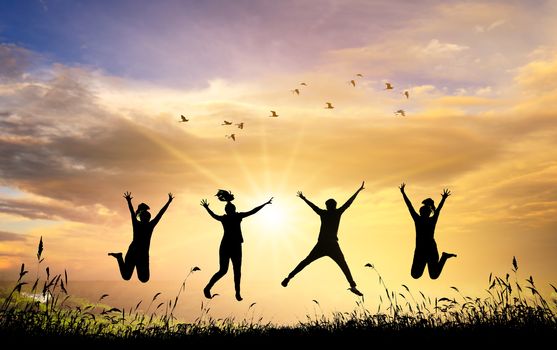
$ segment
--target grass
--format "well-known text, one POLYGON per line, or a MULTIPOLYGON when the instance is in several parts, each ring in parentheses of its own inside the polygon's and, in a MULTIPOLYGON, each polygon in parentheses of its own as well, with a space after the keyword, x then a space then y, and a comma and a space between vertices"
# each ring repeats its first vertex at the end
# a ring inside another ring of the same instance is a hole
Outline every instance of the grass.
MULTIPOLYGON (((548 301, 540 294, 532 276, 521 282, 518 276, 518 263, 514 257, 512 263, 512 273, 502 277, 490 275, 485 298, 464 296, 457 287, 452 287, 457 297, 430 298, 421 292, 414 293, 404 284, 401 292, 389 289, 375 267, 369 263, 365 265, 376 275, 383 290, 377 310, 369 311, 360 300, 352 312, 325 314, 320 311, 294 326, 282 326, 264 322, 253 317, 237 320, 231 318, 215 319, 210 316, 210 308, 202 304, 199 317, 193 323, 182 323, 173 314, 186 287, 189 276, 200 268, 191 268, 174 298, 166 301, 159 300, 160 293, 155 294, 144 311, 140 311, 141 301, 134 307, 127 309, 112 308, 102 302, 108 295, 101 295, 94 304, 71 298, 66 289, 69 283, 67 273, 53 275, 46 266, 43 280, 38 276, 44 261, 42 237, 38 245, 36 274, 31 285, 26 280, 30 274, 22 263, 17 283, 0 298, 0 339, 17 339, 20 343, 39 342, 87 342, 123 344, 138 343, 238 343, 285 344, 307 342, 328 345, 350 341, 356 338, 366 339, 375 344, 399 344, 417 341, 434 347, 456 341, 458 345, 469 344, 516 345, 520 342, 534 343, 557 338, 557 300, 548 301)), ((317 310, 321 310, 318 300, 314 300, 317 310)), ((551 286, 557 294, 557 287, 551 286)))

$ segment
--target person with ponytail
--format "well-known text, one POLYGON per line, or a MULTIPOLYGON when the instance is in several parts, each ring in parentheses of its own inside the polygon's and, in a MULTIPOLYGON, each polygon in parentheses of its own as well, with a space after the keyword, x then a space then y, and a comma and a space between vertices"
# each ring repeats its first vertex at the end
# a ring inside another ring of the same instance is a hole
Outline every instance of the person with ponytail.
POLYGON ((411 275, 415 280, 422 276, 427 264, 430 279, 438 279, 448 258, 456 257, 456 254, 443 252, 440 259, 434 236, 435 227, 441 210, 447 197, 452 193, 447 189, 443 189, 442 198, 437 209, 432 198, 428 198, 422 201, 422 206, 419 210, 419 215, 414 209, 411 202, 405 192, 405 182, 398 186, 401 192, 415 224, 416 236, 416 244, 411 271, 411 275))
POLYGON ((108 253, 108 255, 113 257, 117 260, 121 276, 125 280, 130 280, 133 273, 134 267, 137 271, 137 275, 139 280, 144 283, 148 281, 150 277, 149 260, 149 253, 150 243, 153 231, 174 198, 171 192, 168 195, 168 200, 153 220, 151 220, 150 207, 144 203, 140 203, 135 211, 132 204, 131 192, 124 192, 124 198, 126 199, 131 216, 133 231, 133 238, 124 259, 122 252, 114 253, 108 253))
POLYGON ((272 198, 261 205, 247 212, 237 212, 235 205, 231 203, 234 197, 230 191, 220 190, 216 195, 219 200, 226 202, 224 215, 216 215, 209 207, 209 202, 205 199, 201 200, 201 206, 203 206, 212 218, 221 222, 224 231, 219 250, 219 269, 212 277, 206 286, 203 290, 205 297, 211 299, 214 295, 211 294, 211 290, 215 283, 223 277, 227 272, 231 260, 234 274, 235 296, 238 301, 243 300, 240 287, 241 275, 242 253, 242 247, 243 239, 241 229, 241 223, 242 219, 256 213, 265 206, 272 203, 272 198))

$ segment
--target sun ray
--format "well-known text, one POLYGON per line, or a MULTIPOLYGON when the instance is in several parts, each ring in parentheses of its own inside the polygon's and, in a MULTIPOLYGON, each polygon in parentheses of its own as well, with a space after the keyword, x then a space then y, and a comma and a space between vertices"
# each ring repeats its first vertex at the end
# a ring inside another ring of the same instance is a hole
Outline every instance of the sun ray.
POLYGON ((165 149, 168 153, 174 156, 190 166, 198 172, 206 177, 217 185, 224 183, 224 180, 216 175, 210 170, 203 166, 193 159, 185 154, 180 150, 176 148, 154 133, 140 127, 136 129, 143 135, 149 139, 153 142, 165 149))

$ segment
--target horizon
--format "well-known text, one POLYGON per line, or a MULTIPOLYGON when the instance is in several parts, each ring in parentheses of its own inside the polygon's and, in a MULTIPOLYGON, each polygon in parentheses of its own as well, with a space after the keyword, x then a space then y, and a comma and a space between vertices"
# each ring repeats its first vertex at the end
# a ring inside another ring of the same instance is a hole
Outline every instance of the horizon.
POLYGON ((557 282, 557 146, 557 40, 553 32, 557 3, 549 1, 357 1, 205 1, 115 1, 110 6, 92 1, 40 0, 0 3, 0 280, 15 280, 22 262, 33 272, 39 236, 44 239, 46 266, 57 273, 68 270, 70 281, 115 281, 137 296, 151 284, 174 280, 178 286, 193 265, 202 268, 191 277, 196 290, 191 304, 203 302, 202 287, 218 269, 222 225, 207 214, 199 202, 206 198, 217 215, 224 213, 224 205, 214 196, 218 189, 231 190, 239 211, 247 211, 274 197, 273 203, 242 221, 243 243, 242 290, 246 301, 235 302, 231 270, 213 289, 219 314, 241 315, 252 301, 287 320, 317 299, 332 310, 352 310, 357 299, 338 267, 329 257, 313 262, 284 288, 279 283, 314 248, 319 232, 320 218, 295 194, 299 190, 322 209, 331 197, 341 206, 365 180, 365 187, 342 217, 337 237, 356 282, 370 303, 377 302, 380 289, 366 263, 373 264, 393 290, 403 284, 430 295, 440 295, 454 286, 472 295, 482 295, 489 274, 510 273, 513 256, 518 260, 520 279, 533 275, 542 293, 553 295, 548 283, 557 282), (406 191, 416 210, 425 197, 439 203, 443 188, 452 190, 441 212, 434 235, 440 252, 456 253, 435 281, 426 273, 416 281, 410 274, 415 243, 415 227, 397 186, 406 182, 406 191), (151 281, 141 286, 134 271, 129 288, 122 284, 116 261, 107 252, 125 252, 133 237, 130 216, 123 193, 130 190, 134 206, 147 202, 154 217, 172 191, 175 198, 152 234, 150 253, 151 281))

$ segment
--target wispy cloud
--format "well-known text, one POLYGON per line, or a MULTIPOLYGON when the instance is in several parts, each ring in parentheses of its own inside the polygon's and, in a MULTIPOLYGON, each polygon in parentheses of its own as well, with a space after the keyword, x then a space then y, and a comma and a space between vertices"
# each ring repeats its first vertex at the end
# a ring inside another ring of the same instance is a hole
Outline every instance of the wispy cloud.
POLYGON ((0 231, 0 242, 3 241, 24 241, 26 238, 24 234, 20 234, 4 231, 0 231))

